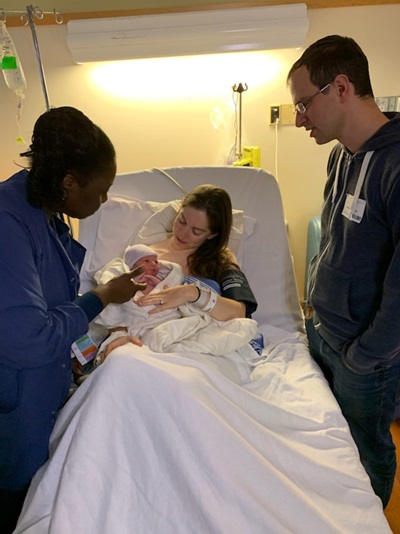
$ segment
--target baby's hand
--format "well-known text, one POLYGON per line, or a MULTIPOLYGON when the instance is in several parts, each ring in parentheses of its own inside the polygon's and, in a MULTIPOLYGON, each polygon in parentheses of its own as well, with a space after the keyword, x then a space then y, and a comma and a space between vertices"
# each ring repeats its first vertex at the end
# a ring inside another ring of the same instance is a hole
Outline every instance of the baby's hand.
POLYGON ((142 341, 138 338, 134 336, 129 335, 123 330, 115 329, 115 331, 103 342, 97 355, 94 362, 94 366, 96 367, 102 364, 109 354, 116 348, 124 345, 128 343, 132 343, 136 345, 141 347, 143 345, 142 341))
POLYGON ((138 346, 142 346, 143 345, 142 341, 138 338, 127 334, 128 335, 118 337, 108 344, 104 352, 104 356, 103 361, 109 355, 111 351, 120 346, 122 346, 128 343, 132 343, 138 346))

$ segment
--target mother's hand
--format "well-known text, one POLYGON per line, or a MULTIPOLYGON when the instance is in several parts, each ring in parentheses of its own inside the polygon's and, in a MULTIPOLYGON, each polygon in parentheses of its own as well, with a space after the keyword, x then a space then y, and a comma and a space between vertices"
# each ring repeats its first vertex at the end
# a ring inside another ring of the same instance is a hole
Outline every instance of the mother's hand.
POLYGON ((198 295, 198 291, 196 286, 189 284, 185 284, 183 285, 170 287, 166 286, 161 290, 156 292, 153 292, 134 300, 140 306, 156 306, 148 312, 150 314, 158 313, 164 310, 171 309, 175 309, 182 305, 197 299, 198 295))

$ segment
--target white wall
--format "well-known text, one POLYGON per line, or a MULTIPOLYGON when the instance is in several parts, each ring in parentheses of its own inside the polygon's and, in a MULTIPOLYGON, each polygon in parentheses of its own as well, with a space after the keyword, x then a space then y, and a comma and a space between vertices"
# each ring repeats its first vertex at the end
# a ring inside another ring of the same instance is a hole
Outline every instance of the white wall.
MULTIPOLYGON (((300 294, 303 290, 307 225, 309 218, 320 211, 327 156, 332 145, 316 146, 306 133, 291 126, 270 126, 268 109, 272 105, 292 102, 286 86, 286 73, 302 51, 290 50, 257 53, 158 60, 141 60, 125 63, 122 78, 117 79, 116 63, 84 65, 75 65, 65 44, 66 26, 38 26, 37 31, 51 106, 70 105, 80 108, 109 134, 117 149, 119 172, 154 167, 181 165, 225 164, 235 137, 232 84, 248 83, 248 91, 243 94, 243 144, 260 145, 262 153, 262 167, 277 175, 281 188, 300 294), (100 77, 105 88, 99 89, 92 77, 100 77)), ((398 66, 400 5, 317 9, 309 11, 310 27, 306 45, 327 34, 336 33, 355 38, 369 57, 372 80, 376 96, 400 95, 400 70, 398 66)), ((46 109, 31 33, 27 27, 9 28, 25 71, 28 84, 21 122, 23 136, 28 144, 34 120, 46 109)), ((17 169, 12 160, 23 163, 18 154, 25 147, 16 143, 19 131, 16 121, 17 97, 0 82, 1 121, 0 134, 0 179, 5 179, 17 169)))

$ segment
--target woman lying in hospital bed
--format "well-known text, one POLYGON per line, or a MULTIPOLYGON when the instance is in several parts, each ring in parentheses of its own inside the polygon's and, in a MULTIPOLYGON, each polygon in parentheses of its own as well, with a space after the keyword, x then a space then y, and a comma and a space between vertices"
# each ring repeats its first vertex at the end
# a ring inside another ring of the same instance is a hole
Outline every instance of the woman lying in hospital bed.
POLYGON ((153 350, 159 352, 195 350, 217 356, 241 349, 244 358, 254 359, 255 354, 248 344, 256 335, 257 323, 249 317, 256 307, 256 302, 243 274, 239 269, 236 258, 227 247, 232 225, 232 209, 230 197, 226 191, 215 186, 205 185, 196 188, 186 195, 175 218, 172 235, 151 247, 140 244, 127 247, 123 258, 116 258, 95 274, 95 279, 98 284, 106 283, 116 275, 129 271, 131 265, 144 264, 148 272, 141 276, 150 282, 152 291, 139 292, 134 299, 121 306, 113 306, 101 313, 95 322, 114 332, 103 344, 96 359, 96 364, 100 364, 113 348, 129 341, 129 336, 137 337, 153 350), (228 297, 223 296, 224 288, 228 293, 228 297))

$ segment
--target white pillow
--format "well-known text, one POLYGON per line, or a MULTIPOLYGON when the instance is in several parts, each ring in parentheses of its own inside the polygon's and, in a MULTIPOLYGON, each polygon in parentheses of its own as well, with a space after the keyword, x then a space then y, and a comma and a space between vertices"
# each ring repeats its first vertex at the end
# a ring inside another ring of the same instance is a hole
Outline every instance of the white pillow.
POLYGON ((122 257, 123 252, 130 241, 132 236, 145 220, 146 221, 153 212, 147 202, 118 195, 109 195, 108 201, 101 206, 96 238, 94 243, 93 250, 88 252, 89 257, 85 258, 86 274, 89 279, 110 260, 117 257, 122 257))
MULTIPOLYGON (((180 205, 180 200, 174 200, 166 203, 147 201, 111 194, 101 208, 98 227, 93 251, 88 251, 89 257, 85 259, 86 275, 89 279, 110 260, 117 257, 122 257, 125 249, 128 245, 136 243, 143 243, 150 245, 165 239, 172 231, 172 225, 180 205)), ((243 211, 233 209, 233 226, 230 238, 229 245, 241 265, 244 252, 244 239, 253 233, 255 223, 255 219, 244 216, 243 211)))

